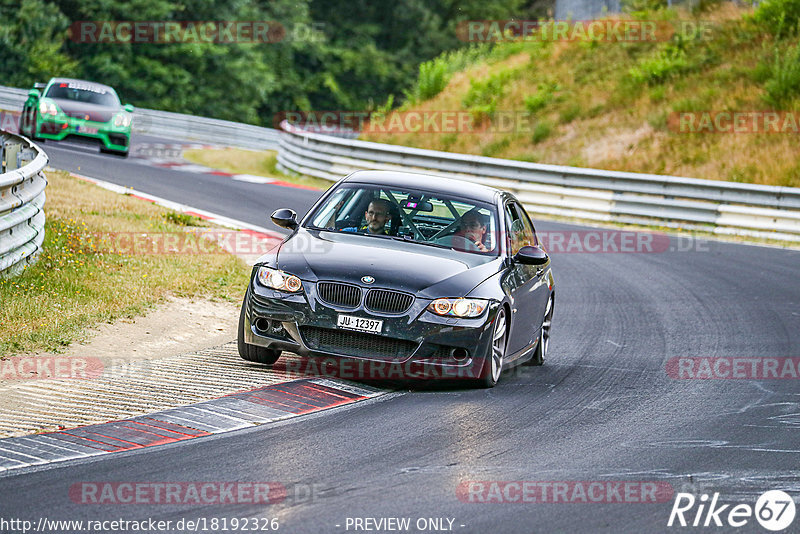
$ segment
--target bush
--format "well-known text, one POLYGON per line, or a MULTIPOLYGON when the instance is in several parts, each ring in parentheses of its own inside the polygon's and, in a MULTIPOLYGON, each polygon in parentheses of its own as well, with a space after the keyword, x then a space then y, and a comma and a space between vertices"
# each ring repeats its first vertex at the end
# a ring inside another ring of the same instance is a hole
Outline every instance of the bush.
POLYGON ((482 150, 481 155, 491 157, 501 152, 509 146, 512 138, 506 136, 496 141, 492 142, 485 146, 482 150))
POLYGON ((515 71, 505 70, 497 73, 484 80, 471 80, 470 87, 462 101, 463 106, 469 110, 477 122, 481 122, 485 117, 491 118, 496 110, 497 103, 505 92, 505 86, 515 75, 515 71))
POLYGON ((753 15, 753 20, 764 28, 769 33, 778 37, 789 35, 795 35, 798 31, 798 25, 800 22, 800 0, 765 0, 756 10, 753 15))
POLYGON ((537 91, 535 94, 525 97, 524 102, 526 110, 531 113, 536 113, 545 107, 554 100, 556 94, 560 89, 559 85, 555 82, 544 82, 538 84, 537 91))
POLYGON ((573 102, 560 112, 559 116, 559 120, 561 124, 566 124, 571 122, 577 118, 581 115, 582 110, 579 104, 573 102))
POLYGON ((427 100, 439 94, 447 85, 449 81, 450 75, 447 64, 442 61, 433 60, 421 64, 419 70, 419 76, 416 90, 415 99, 420 100, 427 100))
POLYGON ((638 66, 631 68, 628 72, 630 79, 637 85, 645 84, 650 85, 657 85, 690 69, 690 65, 683 47, 670 44, 666 48, 655 55, 645 58, 639 62, 638 66))
POLYGON ((449 82, 453 73, 460 71, 485 58, 490 54, 492 48, 490 43, 482 43, 477 45, 444 53, 437 57, 420 65, 418 78, 411 90, 405 91, 406 100, 412 105, 434 97, 443 91, 449 82))
POLYGON ((800 44, 788 49, 782 55, 776 46, 774 57, 774 62, 771 68, 770 75, 765 84, 766 93, 763 97, 766 103, 776 108, 780 108, 787 105, 800 95, 800 44))
POLYGON ((534 131, 532 135, 532 143, 537 144, 549 137, 552 131, 552 129, 549 123, 545 121, 539 121, 534 128, 534 131))
POLYGON ((626 13, 631 13, 635 14, 640 13, 649 13, 667 8, 668 4, 667 0, 622 0, 621 5, 622 11, 626 13))
POLYGON ((202 219, 198 217, 184 213, 169 211, 164 214, 165 220, 174 224, 181 226, 201 226, 204 224, 202 219))

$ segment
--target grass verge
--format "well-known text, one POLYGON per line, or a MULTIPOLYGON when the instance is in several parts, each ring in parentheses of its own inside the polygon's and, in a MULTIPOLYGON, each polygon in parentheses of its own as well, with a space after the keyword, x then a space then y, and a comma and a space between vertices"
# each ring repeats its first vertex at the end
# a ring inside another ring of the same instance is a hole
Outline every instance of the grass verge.
POLYGON ((72 342, 83 338, 86 328, 96 324, 139 315, 169 295, 184 297, 204 297, 235 302, 241 299, 248 281, 249 269, 243 261, 214 247, 212 253, 164 254, 141 254, 131 247, 113 252, 103 244, 103 236, 131 235, 146 241, 167 235, 184 234, 194 226, 206 225, 202 220, 185 216, 125 195, 118 195, 77 179, 64 172, 48 172, 45 239, 39 261, 25 269, 20 276, 0 281, 0 357, 6 357, 16 353, 59 350, 72 342))
POLYGON ((215 169, 236 174, 248 174, 273 178, 283 181, 324 190, 331 186, 332 182, 317 178, 305 176, 291 176, 283 173, 277 169, 277 153, 273 151, 256 151, 234 148, 220 148, 218 149, 198 149, 188 150, 183 153, 184 158, 188 161, 215 169))

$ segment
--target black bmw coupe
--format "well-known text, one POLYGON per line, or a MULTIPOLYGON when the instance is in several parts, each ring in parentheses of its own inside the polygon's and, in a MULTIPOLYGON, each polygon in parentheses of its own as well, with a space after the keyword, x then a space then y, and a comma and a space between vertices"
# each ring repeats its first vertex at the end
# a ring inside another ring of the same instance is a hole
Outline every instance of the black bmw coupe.
POLYGON ((335 375, 348 378, 435 378, 468 380, 488 388, 496 385, 502 370, 519 364, 542 365, 547 351, 554 305, 554 280, 548 255, 538 242, 534 226, 519 201, 512 194, 482 185, 419 174, 385 171, 360 171, 347 176, 330 188, 299 223, 294 211, 280 208, 271 215, 272 222, 292 232, 281 244, 256 262, 241 310, 238 334, 238 350, 242 359, 272 365, 287 351, 340 366, 335 375))

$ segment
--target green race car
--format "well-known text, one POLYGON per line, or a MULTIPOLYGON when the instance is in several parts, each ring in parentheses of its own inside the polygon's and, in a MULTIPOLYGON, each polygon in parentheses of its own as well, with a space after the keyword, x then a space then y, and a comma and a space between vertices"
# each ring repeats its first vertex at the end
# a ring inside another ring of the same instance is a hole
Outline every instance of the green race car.
POLYGON ((130 144, 133 106, 127 104, 123 106, 113 88, 102 84, 80 80, 64 78, 53 78, 46 84, 36 84, 29 92, 23 108, 20 125, 21 133, 37 140, 62 140, 70 136, 77 136, 99 141, 101 151, 127 156, 130 144))

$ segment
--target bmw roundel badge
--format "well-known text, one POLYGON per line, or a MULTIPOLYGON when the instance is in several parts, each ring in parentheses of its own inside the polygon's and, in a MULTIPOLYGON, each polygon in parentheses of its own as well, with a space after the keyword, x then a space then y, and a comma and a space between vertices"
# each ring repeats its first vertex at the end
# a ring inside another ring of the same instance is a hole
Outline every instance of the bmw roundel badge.
POLYGON ((363 276, 361 279, 362 282, 366 284, 371 284, 375 282, 375 278, 371 276, 363 276))

